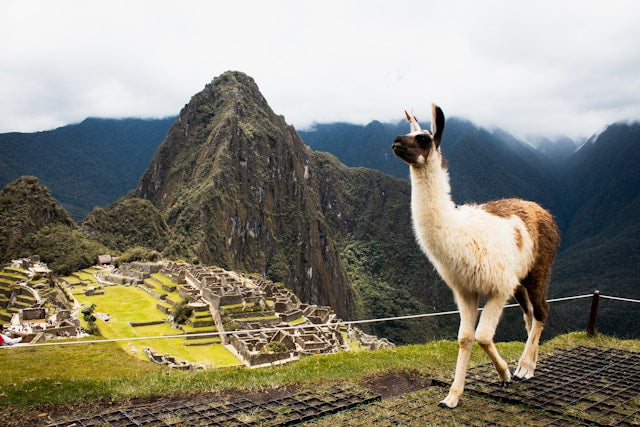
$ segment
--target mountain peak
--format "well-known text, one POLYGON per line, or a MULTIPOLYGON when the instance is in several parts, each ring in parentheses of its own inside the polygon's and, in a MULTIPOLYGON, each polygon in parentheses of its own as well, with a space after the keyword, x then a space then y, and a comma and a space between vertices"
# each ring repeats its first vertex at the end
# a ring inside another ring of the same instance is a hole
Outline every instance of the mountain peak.
POLYGON ((348 308, 352 299, 343 267, 327 226, 318 214, 321 210, 316 172, 310 152, 293 128, 272 111, 252 78, 240 72, 227 72, 215 78, 184 107, 164 142, 159 147, 136 190, 137 196, 150 200, 163 214, 167 223, 200 261, 230 269, 264 273, 272 280, 287 282, 303 300, 332 306, 341 317, 351 317, 348 308))
POLYGON ((211 81, 211 86, 214 91, 219 91, 226 99, 237 99, 242 95, 261 100, 266 106, 266 102, 261 94, 257 85, 253 78, 239 71, 228 71, 215 78, 211 81))

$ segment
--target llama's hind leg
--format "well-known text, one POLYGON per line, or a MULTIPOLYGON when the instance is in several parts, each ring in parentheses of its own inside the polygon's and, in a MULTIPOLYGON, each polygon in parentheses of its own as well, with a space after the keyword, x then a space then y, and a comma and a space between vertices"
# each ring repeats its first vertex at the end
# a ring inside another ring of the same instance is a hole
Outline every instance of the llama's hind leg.
POLYGON ((514 372, 514 376, 519 379, 528 379, 533 378, 537 363, 540 336, 543 330, 548 311, 548 303, 546 302, 544 294, 537 295, 533 293, 529 293, 530 304, 532 307, 533 317, 524 350, 516 368, 514 372))
POLYGON ((528 337, 525 347, 516 369, 514 372, 514 376, 519 379, 529 379, 533 377, 537 364, 539 344, 539 340, 545 323, 534 318, 532 324, 531 330, 528 337))
POLYGON ((439 403, 439 406, 451 408, 455 408, 464 389, 465 379, 472 346, 474 338, 474 329, 477 318, 479 298, 477 294, 463 294, 455 291, 455 297, 460 313, 460 324, 458 336, 459 348, 454 378, 449 393, 444 400, 439 403))
POLYGON ((528 297, 527 291, 523 286, 519 286, 516 290, 514 296, 521 308, 523 312, 523 317, 525 324, 525 328, 528 336, 530 335, 533 319, 533 307, 528 297))
POLYGON ((503 309, 508 297, 501 295, 490 295, 483 309, 475 335, 475 339, 492 361, 503 385, 505 385, 511 382, 511 374, 509 370, 508 365, 499 354, 493 341, 496 329, 500 319, 503 309))

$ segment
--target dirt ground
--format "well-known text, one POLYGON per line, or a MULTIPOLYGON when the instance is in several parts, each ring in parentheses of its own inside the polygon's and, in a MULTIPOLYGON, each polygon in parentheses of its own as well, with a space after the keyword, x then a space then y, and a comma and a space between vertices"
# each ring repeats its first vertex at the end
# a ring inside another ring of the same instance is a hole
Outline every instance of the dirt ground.
MULTIPOLYGON (((186 401, 193 402, 207 402, 217 399, 223 398, 230 401, 241 397, 259 403, 265 402, 296 394, 307 389, 329 386, 336 383, 326 383, 320 384, 288 385, 275 388, 259 390, 230 390, 223 393, 203 393, 188 395, 183 394, 126 399, 120 399, 112 401, 101 400, 88 402, 73 402, 67 405, 61 405, 37 408, 25 415, 10 407, 0 408, 0 424, 10 427, 35 426, 43 426, 83 418, 95 414, 122 409, 145 406, 169 405, 173 403, 186 401)), ((384 399, 390 398, 421 389, 431 384, 432 379, 412 370, 394 370, 379 374, 365 377, 355 384, 359 386, 378 394, 384 399)))

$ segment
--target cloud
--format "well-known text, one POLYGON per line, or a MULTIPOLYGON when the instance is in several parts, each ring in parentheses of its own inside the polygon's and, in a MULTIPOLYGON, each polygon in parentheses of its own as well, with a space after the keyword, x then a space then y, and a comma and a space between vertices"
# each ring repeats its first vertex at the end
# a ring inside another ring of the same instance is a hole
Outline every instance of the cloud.
POLYGON ((613 121, 640 119, 640 52, 634 44, 640 39, 640 4, 634 2, 541 1, 532 3, 497 1, 422 2, 407 0, 396 5, 391 2, 289 1, 186 2, 134 2, 118 1, 3 2, 0 6, 0 38, 10 41, 0 45, 0 97, 0 132, 40 130, 79 121, 88 116, 122 117, 127 116, 154 117, 173 115, 214 77, 229 69, 244 71, 255 79, 274 111, 299 128, 324 121, 400 120, 403 108, 414 108, 418 116, 428 116, 430 102, 439 102, 448 115, 466 117, 484 126, 497 126, 521 136, 532 134, 587 137, 613 121))

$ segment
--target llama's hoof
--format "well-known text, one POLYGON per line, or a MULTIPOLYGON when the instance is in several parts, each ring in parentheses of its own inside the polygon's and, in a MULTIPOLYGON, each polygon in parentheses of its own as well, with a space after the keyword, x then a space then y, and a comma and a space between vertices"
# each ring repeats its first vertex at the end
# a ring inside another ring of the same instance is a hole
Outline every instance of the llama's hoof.
POLYGON ((453 397, 449 395, 437 405, 440 406, 438 407, 452 409, 456 407, 458 403, 458 398, 454 397, 453 397))
POLYGON ((512 376, 510 371, 507 366, 503 371, 498 370, 498 377, 499 375, 501 385, 504 386, 512 381, 512 376))
POLYGON ((500 387, 503 388, 508 388, 510 386, 511 382, 512 381, 503 381, 500 383, 500 387))
POLYGON ((534 376, 535 369, 535 365, 520 363, 514 372, 514 376, 516 380, 528 380, 534 376))

